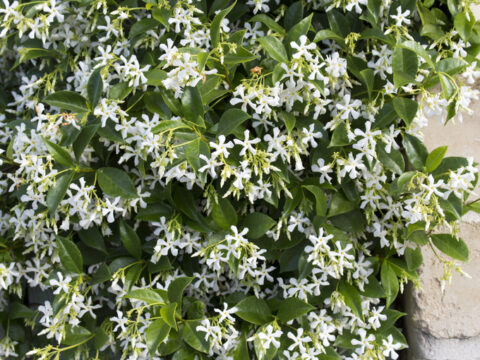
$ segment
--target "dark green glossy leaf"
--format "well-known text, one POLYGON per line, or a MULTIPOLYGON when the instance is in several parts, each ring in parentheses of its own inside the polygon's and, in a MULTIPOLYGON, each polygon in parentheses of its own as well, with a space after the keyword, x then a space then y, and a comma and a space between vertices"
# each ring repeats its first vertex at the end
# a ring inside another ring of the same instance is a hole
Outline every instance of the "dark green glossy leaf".
POLYGON ((120 219, 119 224, 119 228, 121 240, 124 246, 131 255, 135 258, 140 259, 142 254, 142 247, 140 239, 133 228, 128 225, 123 219, 120 219))
POLYGON ((431 239, 434 245, 441 251, 445 254, 453 258, 464 262, 468 261, 469 257, 469 251, 467 246, 465 242, 461 238, 457 238, 449 234, 435 234, 431 235, 431 239))
POLYGON ((58 250, 59 257, 62 265, 65 269, 73 273, 82 274, 83 264, 83 260, 82 255, 80 251, 76 245, 70 240, 66 238, 60 236, 56 236, 56 242, 58 250))
POLYGON ((88 112, 89 110, 86 99, 79 94, 71 91, 59 91, 45 97, 42 101, 49 105, 57 107, 61 109, 72 111, 78 113, 88 112))
POLYGON ((124 171, 117 168, 108 167, 104 167, 97 170, 98 180, 99 185, 103 192, 111 196, 116 197, 118 196, 124 198, 136 198, 138 195, 136 190, 130 177, 124 171))
POLYGON ((238 303, 236 305, 237 310, 236 315, 242 319, 251 323, 259 325, 262 325, 272 320, 271 310, 270 309, 265 301, 265 300, 257 298, 254 296, 249 296, 242 300, 238 303))

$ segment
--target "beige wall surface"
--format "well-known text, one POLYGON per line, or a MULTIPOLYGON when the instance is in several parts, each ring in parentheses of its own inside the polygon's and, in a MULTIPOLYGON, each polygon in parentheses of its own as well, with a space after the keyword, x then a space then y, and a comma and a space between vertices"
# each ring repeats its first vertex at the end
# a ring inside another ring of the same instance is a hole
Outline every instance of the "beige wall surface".
MULTIPOLYGON (((453 275, 452 284, 447 286, 442 294, 440 279, 443 274, 442 264, 436 259, 431 250, 427 248, 423 249, 424 263, 420 269, 420 278, 422 290, 409 289, 405 297, 408 315, 407 325, 410 345, 409 358, 413 360, 480 360, 480 215, 473 213, 469 213, 464 217, 460 229, 460 235, 468 244, 470 251, 470 261, 461 268, 473 278, 462 277, 458 274, 453 275)), ((471 156, 480 163, 480 102, 473 106, 474 113, 464 117, 463 123, 449 123, 445 126, 436 119, 431 119, 428 127, 424 132, 426 145, 430 151, 439 146, 448 145, 447 156, 471 156)), ((475 192, 474 198, 478 198, 480 194, 480 187, 475 192)))

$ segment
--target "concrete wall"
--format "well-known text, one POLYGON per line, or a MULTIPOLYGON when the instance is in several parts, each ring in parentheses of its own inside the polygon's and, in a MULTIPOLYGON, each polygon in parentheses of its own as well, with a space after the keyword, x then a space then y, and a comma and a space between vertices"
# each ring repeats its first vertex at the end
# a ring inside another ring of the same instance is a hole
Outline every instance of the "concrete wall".
MULTIPOLYGON (((470 251, 470 261, 462 267, 472 278, 465 278, 458 274, 453 275, 452 284, 446 286, 444 294, 441 290, 440 279, 443 273, 443 268, 441 264, 434 256, 431 250, 426 247, 423 252, 424 264, 420 269, 420 277, 422 290, 408 289, 405 298, 407 311, 409 315, 407 322, 407 329, 410 346, 409 359, 414 360, 480 360, 480 214, 470 213, 464 217, 460 230, 460 235, 468 244, 470 251)), ((430 151, 439 146, 449 145, 447 156, 473 156, 476 162, 480 162, 480 102, 473 107, 474 113, 470 116, 464 116, 463 123, 451 123, 444 125, 434 119, 430 120, 429 127, 424 131, 426 145, 430 151)), ((476 192, 475 198, 480 197, 480 188, 476 192)))

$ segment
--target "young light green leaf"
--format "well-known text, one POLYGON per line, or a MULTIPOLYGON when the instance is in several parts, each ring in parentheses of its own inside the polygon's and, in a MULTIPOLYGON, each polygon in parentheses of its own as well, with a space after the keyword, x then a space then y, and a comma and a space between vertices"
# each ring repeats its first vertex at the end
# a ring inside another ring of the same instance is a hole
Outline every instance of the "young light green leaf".
POLYGON ((448 148, 448 146, 442 146, 435 149, 431 152, 427 156, 425 165, 428 172, 432 172, 439 166, 443 159, 445 155, 448 148))

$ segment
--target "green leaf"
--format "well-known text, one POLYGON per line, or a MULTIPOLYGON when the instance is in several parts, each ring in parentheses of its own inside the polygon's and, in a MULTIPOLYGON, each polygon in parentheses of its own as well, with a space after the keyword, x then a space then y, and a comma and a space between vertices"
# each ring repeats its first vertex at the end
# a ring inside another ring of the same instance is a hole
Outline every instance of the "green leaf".
POLYGON ((359 76, 360 74, 360 79, 363 83, 366 86, 369 98, 371 98, 373 90, 375 78, 374 77, 374 73, 372 69, 365 69, 361 71, 360 70, 359 76))
POLYGON ((116 100, 122 100, 124 99, 131 93, 133 89, 132 88, 128 86, 128 82, 121 82, 112 86, 109 92, 109 99, 116 100))
POLYGON ((347 282, 344 278, 338 283, 338 291, 343 295, 345 303, 352 311, 355 315, 362 319, 363 319, 362 302, 360 294, 356 287, 347 282))
POLYGON ((331 140, 328 146, 329 147, 341 146, 345 146, 350 144, 350 140, 349 140, 346 126, 343 122, 337 126, 334 131, 332 135, 331 140))
POLYGON ((328 215, 328 217, 331 217, 349 212, 356 209, 358 205, 354 202, 350 201, 344 196, 342 192, 337 192, 335 193, 334 193, 331 201, 329 210, 328 215))
POLYGON ((412 99, 406 98, 396 97, 393 101, 393 106, 398 116, 405 121, 406 124, 411 124, 417 113, 418 109, 418 103, 412 99))
POLYGON ((205 125, 203 117, 204 113, 204 109, 202 99, 200 94, 197 88, 191 87, 186 87, 182 96, 181 100, 181 104, 183 115, 186 120, 191 123, 201 127, 205 127, 205 125))
POLYGON ((151 289, 136 289, 128 292, 124 297, 126 298, 138 300, 142 301, 150 305, 164 305, 165 301, 159 293, 151 289))
POLYGON ((413 249, 408 247, 405 251, 405 259, 408 269, 412 271, 416 270, 423 262, 423 257, 421 252, 419 248, 413 249))
POLYGON ((157 86, 161 86, 163 84, 163 80, 167 79, 168 77, 167 73, 164 71, 160 69, 152 69, 144 73, 145 78, 146 77, 147 81, 147 85, 157 86))
POLYGON ((445 58, 436 63, 435 68, 436 71, 446 73, 450 75, 455 75, 460 72, 469 65, 468 64, 465 60, 464 60, 456 58, 445 58))
POLYGON ((318 186, 314 185, 303 185, 304 188, 311 192, 314 196, 316 200, 316 215, 321 216, 326 216, 327 210, 327 200, 325 194, 322 189, 318 186))
POLYGON ((285 14, 284 20, 284 24, 286 31, 290 30, 293 26, 297 24, 302 20, 303 16, 303 9, 304 5, 303 5, 302 1, 298 1, 289 6, 285 14))
POLYGON ((211 24, 210 29, 210 37, 213 50, 214 49, 218 46, 219 40, 220 31, 221 23, 226 16, 234 7, 236 3, 236 0, 231 6, 219 12, 215 17, 211 24))
POLYGON ((72 241, 60 236, 56 236, 56 242, 59 256, 62 266, 67 270, 74 273, 82 274, 83 264, 83 260, 81 252, 78 248, 72 241))
POLYGON ((265 235, 267 231, 271 229, 276 223, 272 218, 265 214, 257 212, 248 214, 241 222, 240 225, 241 229, 245 227, 249 229, 247 236, 250 239, 257 239, 265 235))
POLYGON ((251 118, 251 116, 245 112, 239 109, 231 108, 224 112, 221 117, 219 121, 218 128, 216 132, 219 135, 224 135, 226 136, 233 133, 237 127, 247 120, 251 118))
POLYGON ((161 316, 164 321, 172 328, 176 329, 177 331, 177 324, 175 320, 175 314, 177 306, 176 302, 168 304, 167 304, 163 306, 162 307, 160 311, 161 316))
POLYGON ((385 149, 385 145, 383 142, 379 142, 376 147, 377 156, 381 163, 388 169, 400 175, 404 173, 405 167, 404 159, 400 151, 393 148, 390 149, 390 153, 387 153, 385 149))
POLYGON ((434 245, 441 251, 452 258, 465 262, 469 260, 469 250, 465 242, 461 238, 457 238, 449 234, 435 234, 431 235, 431 239, 434 245))
POLYGON ((285 29, 275 21, 275 20, 264 14, 257 14, 249 20, 247 21, 253 23, 258 22, 262 23, 267 26, 267 27, 273 31, 282 35, 285 35, 286 33, 285 29))
POLYGON ((186 215, 190 219, 195 221, 200 231, 205 232, 211 232, 211 230, 207 223, 205 217, 200 214, 195 205, 195 199, 190 191, 187 191, 183 188, 179 186, 175 186, 172 195, 173 201, 177 209, 186 215))
POLYGON ((399 289, 399 285, 397 277, 395 271, 389 263, 388 261, 384 261, 381 268, 381 282, 386 294, 386 307, 388 308, 395 299, 398 293, 399 289))
POLYGON ((262 325, 272 320, 271 310, 270 309, 265 301, 254 296, 249 296, 240 301, 235 307, 237 308, 236 315, 242 319, 253 324, 262 325))
POLYGON ((424 167, 428 154, 428 152, 423 143, 416 137, 409 134, 404 134, 404 138, 403 142, 408 159, 415 169, 420 170, 424 167))
POLYGON ((278 38, 271 36, 266 36, 258 39, 258 40, 269 56, 275 60, 279 62, 288 62, 288 56, 285 48, 282 43, 278 38))
POLYGON ((297 318, 315 309, 315 307, 297 298, 292 297, 281 301, 281 303, 278 309, 277 317, 281 322, 285 323, 289 321, 297 318))
POLYGON ((77 93, 70 91, 59 91, 45 97, 42 101, 49 105, 57 107, 65 110, 72 111, 78 113, 89 112, 87 101, 84 97, 77 93))
POLYGON ((448 146, 442 146, 435 149, 431 152, 427 156, 425 165, 428 172, 432 172, 439 166, 443 159, 445 155, 448 148, 448 146))
POLYGON ((212 207, 211 215, 216 224, 222 228, 222 229, 229 230, 231 226, 237 224, 237 213, 235 209, 232 205, 229 200, 218 196, 218 202, 213 202, 212 207))
POLYGON ((92 248, 102 252, 106 254, 108 253, 105 244, 103 237, 97 226, 93 226, 85 230, 83 229, 78 232, 81 241, 86 245, 92 248))
POLYGON ((69 324, 68 323, 65 327, 65 334, 61 344, 63 344, 72 346, 82 342, 89 338, 89 337, 93 338, 91 332, 85 328, 79 325, 73 326, 69 324))
POLYGON ((145 333, 146 339, 146 343, 149 354, 153 356, 156 352, 159 346, 167 337, 170 331, 170 325, 166 324, 164 320, 160 319, 157 319, 152 322, 148 328, 145 333))
POLYGON ((16 301, 12 303, 11 302, 8 308, 8 319, 13 320, 15 319, 28 318, 32 317, 35 313, 33 310, 26 306, 16 301))
POLYGON ((298 39, 303 35, 307 35, 308 31, 309 30, 311 26, 311 22, 313 15, 314 14, 310 14, 309 16, 303 19, 297 23, 288 31, 287 42, 289 48, 291 49, 290 43, 293 41, 298 42, 298 39))
POLYGON ((396 47, 393 52, 392 60, 393 76, 394 84, 397 88, 406 84, 414 82, 417 73, 418 67, 418 60, 417 56, 413 51, 400 47, 396 47))
POLYGON ((333 31, 328 29, 324 29, 317 32, 313 41, 316 42, 328 39, 332 39, 335 40, 341 44, 343 44, 345 40, 345 39, 337 34, 333 31))
POLYGON ((454 20, 454 26, 457 31, 464 41, 467 42, 471 35, 472 30, 475 24, 475 17, 472 13, 467 7, 465 10, 455 15, 454 20))
POLYGON ((186 287, 192 282, 193 278, 191 277, 179 277, 171 282, 168 288, 168 299, 172 302, 176 302, 181 305, 182 295, 186 287))
POLYGON ((128 199, 129 198, 134 198, 139 197, 131 179, 126 172, 117 168, 108 167, 104 167, 97 170, 98 180, 99 185, 103 192, 108 195, 115 197, 119 196, 120 197, 128 199))
POLYGON ((17 68, 20 64, 30 60, 38 58, 53 57, 58 57, 59 53, 55 50, 49 50, 41 48, 23 48, 17 50, 20 55, 14 65, 10 70, 17 68))
POLYGON ((290 113, 283 111, 281 111, 279 115, 280 115, 280 118, 284 121, 285 125, 286 128, 289 133, 292 131, 295 126, 296 122, 296 119, 294 115, 290 113))
POLYGON ((168 131, 174 131, 179 129, 190 128, 187 124, 182 123, 181 121, 175 120, 166 120, 162 121, 152 129, 153 134, 164 133, 168 131))
POLYGON ((103 67, 99 67, 93 71, 89 78, 87 85, 87 90, 88 100, 92 109, 94 109, 98 103, 102 94, 103 90, 103 82, 101 74, 103 67))
POLYGON ((146 18, 139 21, 134 22, 134 23, 130 30, 129 34, 129 38, 131 39, 140 35, 144 34, 149 30, 153 29, 159 25, 160 23, 156 20, 152 18, 146 18))
POLYGON ((72 146, 73 147, 73 151, 77 160, 80 158, 83 153, 84 150, 90 142, 93 137, 97 131, 99 127, 99 124, 90 124, 92 125, 87 125, 83 127, 75 141, 72 146))
POLYGON ((434 64, 426 50, 420 44, 413 40, 409 40, 397 45, 399 46, 410 50, 414 52, 419 56, 423 58, 430 67, 433 68, 435 67, 434 64))
POLYGON ((74 171, 69 171, 56 179, 56 185, 49 189, 47 194, 46 201, 47 207, 51 216, 54 217, 55 212, 59 204, 63 199, 75 175, 74 171))
POLYGON ((52 156, 56 162, 60 164, 68 167, 72 167, 73 165, 73 160, 68 152, 60 146, 56 144, 51 142, 45 138, 42 137, 44 143, 48 151, 52 156))
POLYGON ((202 324, 200 321, 194 320, 196 321, 186 321, 182 333, 182 337, 185 342, 194 349, 201 352, 205 353, 209 353, 210 346, 209 342, 205 338, 205 332, 197 331, 196 327, 202 324))
POLYGON ((133 257, 137 259, 141 259, 142 251, 142 247, 141 242, 139 238, 134 229, 127 224, 123 219, 120 219, 119 224, 119 228, 121 240, 124 246, 127 250, 133 257))
POLYGON ((185 149, 185 156, 190 166, 196 171, 201 167, 201 159, 198 157, 202 154, 210 158, 210 150, 208 144, 202 138, 198 137, 198 138, 189 143, 185 149))
POLYGON ((242 335, 241 339, 235 351, 233 356, 233 360, 251 360, 251 357, 250 357, 245 335, 242 335))

